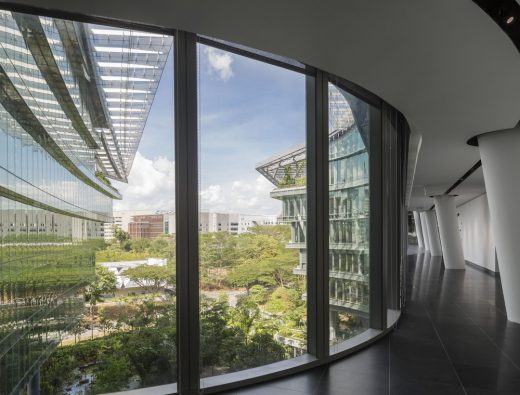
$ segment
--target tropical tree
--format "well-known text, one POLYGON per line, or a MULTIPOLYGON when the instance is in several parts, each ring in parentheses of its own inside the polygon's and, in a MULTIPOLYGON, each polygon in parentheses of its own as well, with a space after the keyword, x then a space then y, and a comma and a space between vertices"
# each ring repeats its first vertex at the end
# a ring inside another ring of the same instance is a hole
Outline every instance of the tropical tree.
POLYGON ((268 333, 255 333, 249 340, 247 343, 240 345, 236 351, 235 359, 231 361, 230 366, 232 370, 241 370, 265 365, 286 359, 288 352, 287 348, 273 339, 273 335, 268 333))
POLYGON ((95 269, 95 280, 86 287, 85 292, 85 298, 88 303, 89 301, 90 308, 91 330, 91 336, 93 339, 94 323, 94 312, 96 304, 101 301, 103 295, 116 293, 116 278, 113 272, 101 265, 97 265, 95 269))
POLYGON ((123 273, 127 278, 136 283, 148 293, 157 293, 163 289, 168 285, 175 285, 175 277, 170 267, 144 264, 125 270, 123 273))
POLYGON ((113 228, 114 230, 113 235, 114 233, 114 237, 119 243, 121 247, 122 245, 122 244, 130 239, 130 234, 127 232, 115 226, 113 228))
POLYGON ((202 296, 200 301, 201 343, 200 347, 201 353, 201 364, 205 367, 211 367, 213 375, 213 367, 218 366, 226 365, 226 360, 229 360, 229 354, 233 352, 233 341, 235 332, 228 325, 230 307, 226 296, 222 296, 217 300, 212 299, 202 296))
POLYGON ((302 305, 305 305, 305 303, 301 298, 301 294, 296 290, 283 287, 278 287, 271 295, 268 301, 265 306, 267 310, 273 313, 283 314, 292 312, 302 305))
POLYGON ((232 286, 246 288, 248 296, 251 288, 255 285, 260 284, 259 269, 257 265, 253 262, 250 262, 239 265, 235 268, 229 274, 226 279, 232 286))

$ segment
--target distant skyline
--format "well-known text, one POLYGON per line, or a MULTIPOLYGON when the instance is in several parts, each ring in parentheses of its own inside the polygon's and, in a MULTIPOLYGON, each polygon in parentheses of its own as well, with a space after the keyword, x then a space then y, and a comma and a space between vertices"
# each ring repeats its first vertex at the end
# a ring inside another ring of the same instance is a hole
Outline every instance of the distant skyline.
MULTIPOLYGON (((199 163, 200 207, 204 211, 233 212, 247 214, 279 215, 281 211, 281 202, 271 198, 269 194, 275 187, 255 170, 256 163, 305 142, 305 76, 257 61, 209 47, 199 45, 199 163)), ((114 202, 114 211, 127 210, 174 210, 174 129, 173 50, 170 54, 157 91, 129 177, 129 183, 112 182, 123 194, 123 200, 114 202)))

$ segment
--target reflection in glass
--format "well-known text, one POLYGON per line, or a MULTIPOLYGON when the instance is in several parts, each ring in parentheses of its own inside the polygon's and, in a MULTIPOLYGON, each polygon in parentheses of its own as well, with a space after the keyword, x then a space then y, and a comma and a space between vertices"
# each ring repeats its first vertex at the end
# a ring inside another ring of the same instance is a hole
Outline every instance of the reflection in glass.
MULTIPOLYGON (((200 206, 199 221, 201 364, 201 378, 253 368, 301 355, 306 351, 306 261, 305 257, 306 185, 305 112, 305 76, 251 59, 199 44, 198 51, 199 72, 200 166, 200 206)), ((202 380, 203 388, 210 382, 202 380)))
POLYGON ((330 343, 334 345, 354 336, 368 328, 369 296, 369 179, 368 144, 368 105, 345 91, 329 83, 329 275, 330 343))
MULTIPOLYGON (((0 10, 0 394, 21 393, 35 373, 41 370, 41 393, 62 393, 73 386, 78 392, 98 393, 132 388, 165 381, 160 372, 154 372, 144 379, 137 360, 162 360, 156 355, 137 354, 137 344, 131 345, 128 326, 119 333, 114 333, 118 319, 102 315, 102 310, 109 305, 115 310, 116 301, 105 302, 115 288, 115 278, 107 269, 95 266, 96 251, 107 248, 103 239, 105 231, 112 224, 112 199, 121 199, 121 194, 112 184, 116 180, 127 182, 140 139, 172 42, 169 36, 99 26, 0 10), (124 354, 123 349, 134 351, 124 354)), ((148 330, 153 324, 137 322, 135 310, 145 310, 145 303, 123 309, 128 323, 134 318, 131 325, 148 330)), ((172 315, 160 302, 155 312, 162 324, 172 315)), ((167 360, 175 365, 175 349, 166 349, 163 337, 154 341, 174 356, 167 360)), ((175 343, 175 327, 173 323, 168 329, 169 339, 175 343)), ((168 382, 175 380, 175 366, 168 382)))

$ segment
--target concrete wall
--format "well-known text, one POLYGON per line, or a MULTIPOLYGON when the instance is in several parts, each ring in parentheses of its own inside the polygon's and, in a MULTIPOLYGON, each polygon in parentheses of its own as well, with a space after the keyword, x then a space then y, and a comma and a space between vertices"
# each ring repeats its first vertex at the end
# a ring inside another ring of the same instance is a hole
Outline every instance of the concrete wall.
POLYGON ((487 198, 487 194, 484 194, 458 207, 457 208, 459 228, 462 241, 465 260, 483 267, 492 271, 497 271, 495 263, 495 245, 491 231, 490 214, 487 198))

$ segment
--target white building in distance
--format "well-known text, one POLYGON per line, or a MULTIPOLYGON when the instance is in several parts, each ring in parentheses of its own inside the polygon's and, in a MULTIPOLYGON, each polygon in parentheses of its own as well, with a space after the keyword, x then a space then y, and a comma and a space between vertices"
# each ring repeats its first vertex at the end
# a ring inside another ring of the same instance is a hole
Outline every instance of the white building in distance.
MULTIPOLYGON (((259 225, 275 225, 279 223, 279 218, 275 215, 248 214, 230 213, 222 213, 207 211, 201 211, 199 214, 199 230, 201 233, 216 232, 228 232, 232 234, 240 234, 248 232, 250 228, 259 225)), ((114 227, 129 232, 129 224, 134 216, 143 215, 152 215, 163 214, 163 228, 165 234, 175 234, 175 213, 170 211, 131 210, 125 211, 113 211, 114 223, 104 223, 104 235, 105 241, 109 241, 113 239, 114 235, 114 227)))

